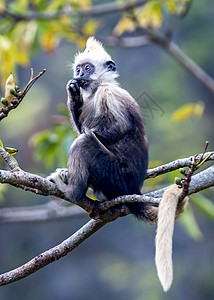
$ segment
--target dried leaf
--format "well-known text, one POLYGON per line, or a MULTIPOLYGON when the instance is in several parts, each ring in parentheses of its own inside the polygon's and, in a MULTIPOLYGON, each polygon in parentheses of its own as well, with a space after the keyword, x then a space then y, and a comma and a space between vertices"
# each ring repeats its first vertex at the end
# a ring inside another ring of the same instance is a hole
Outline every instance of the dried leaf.
POLYGON ((123 33, 127 31, 131 32, 135 30, 135 25, 132 20, 128 17, 124 17, 120 19, 113 31, 114 34, 119 36, 123 34, 123 33))
POLYGON ((55 49, 59 42, 59 40, 56 34, 54 34, 51 32, 44 32, 41 36, 41 45, 44 51, 48 53, 52 53, 55 49))
POLYGON ((162 9, 160 1, 151 1, 147 3, 146 3, 140 11, 140 12, 137 17, 140 25, 143 27, 150 27, 156 29, 161 27, 163 20, 162 9))

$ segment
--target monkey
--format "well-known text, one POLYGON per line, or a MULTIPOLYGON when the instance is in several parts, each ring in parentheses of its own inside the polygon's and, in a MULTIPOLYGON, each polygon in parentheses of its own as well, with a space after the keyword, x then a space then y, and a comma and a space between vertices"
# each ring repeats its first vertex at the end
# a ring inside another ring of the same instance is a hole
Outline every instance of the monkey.
MULTIPOLYGON (((67 196, 71 199, 75 199, 78 203, 86 194, 88 187, 92 187, 94 194, 99 201, 109 200, 122 195, 137 194, 141 195, 141 189, 148 167, 148 142, 144 122, 138 106, 136 102, 128 92, 120 87, 116 80, 118 76, 115 63, 104 49, 101 43, 90 37, 87 42, 85 51, 77 54, 73 65, 74 73, 74 79, 70 80, 67 85, 67 104, 72 122, 78 134, 78 136, 71 146, 68 161, 68 170, 67 187, 63 187, 67 196)), ((129 205, 130 211, 139 217, 146 220, 148 217, 145 215, 150 214, 150 207, 143 203, 134 203, 129 205)))
MULTIPOLYGON (((77 132, 78 136, 71 145, 67 165, 68 173, 58 170, 47 178, 55 182, 60 190, 64 192, 69 199, 74 199, 77 204, 85 195, 90 186, 99 201, 106 201, 122 195, 141 194, 141 189, 146 176, 148 165, 148 140, 143 118, 137 103, 125 89, 121 88, 116 80, 119 76, 116 69, 116 64, 105 50, 100 42, 91 36, 87 41, 85 50, 75 56, 73 67, 75 77, 69 81, 66 87, 67 91, 67 105, 72 122, 77 132)), ((166 269, 160 267, 160 262, 165 265, 170 257, 171 253, 169 249, 171 244, 176 209, 180 193, 174 185, 171 197, 163 197, 161 208, 169 200, 168 206, 172 211, 166 211, 162 214, 158 208, 148 204, 139 202, 127 204, 128 208, 136 217, 152 224, 158 224, 156 243, 157 254, 156 263, 161 281, 168 288, 172 280, 172 275, 164 281, 162 279, 172 266, 166 269), (167 235, 164 240, 169 239, 168 246, 159 244, 163 234, 167 235), (169 233, 164 229, 166 225, 172 229, 169 233), (167 257, 162 258, 164 250, 167 257)), ((183 209, 179 208, 176 214, 179 216, 183 209)))

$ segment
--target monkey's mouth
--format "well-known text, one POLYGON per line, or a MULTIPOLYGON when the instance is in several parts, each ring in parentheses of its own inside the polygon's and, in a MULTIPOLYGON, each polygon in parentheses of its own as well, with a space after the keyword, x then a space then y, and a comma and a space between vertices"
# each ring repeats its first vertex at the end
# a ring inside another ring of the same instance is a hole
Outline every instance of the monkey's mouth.
POLYGON ((75 78, 75 79, 77 82, 78 86, 84 89, 88 87, 90 82, 91 81, 80 78, 75 78))

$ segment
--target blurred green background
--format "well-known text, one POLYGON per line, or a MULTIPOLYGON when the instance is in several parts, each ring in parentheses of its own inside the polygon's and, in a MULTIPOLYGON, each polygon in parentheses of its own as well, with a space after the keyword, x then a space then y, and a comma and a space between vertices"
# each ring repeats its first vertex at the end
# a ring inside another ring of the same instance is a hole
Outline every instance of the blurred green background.
MULTIPOLYGON (((16 299, 21 300, 54 299, 66 300, 119 299, 128 300, 186 299, 190 300, 214 299, 214 244, 213 240, 214 216, 203 214, 193 204, 191 207, 202 235, 198 234, 194 240, 180 222, 176 222, 174 240, 174 282, 169 292, 165 295, 157 278, 154 260, 154 245, 155 227, 139 222, 132 215, 107 225, 86 241, 72 253, 21 281, 0 288, 0 299, 7 300, 16 299)), ((143 47, 131 48, 106 47, 117 65, 121 86, 128 90, 138 101, 145 119, 150 147, 150 167, 179 158, 203 152, 205 141, 210 140, 209 151, 214 149, 213 129, 214 97, 211 92, 161 49, 153 45, 143 47), (204 103, 204 114, 200 117, 194 116, 179 122, 172 121, 172 114, 181 106, 187 103, 199 103, 204 103), (150 97, 153 109, 145 107, 145 97, 150 97)), ((19 149, 16 159, 24 170, 46 176, 57 167, 65 167, 70 144, 74 138, 74 133, 67 127, 53 126, 53 116, 64 110, 60 103, 66 103, 65 85, 72 76, 71 63, 78 48, 67 40, 62 40, 53 51, 44 51, 37 47, 35 52, 26 68, 18 67, 14 80, 22 89, 29 78, 29 68, 33 66, 35 75, 43 69, 47 69, 46 73, 37 81, 20 106, 1 122, 0 137, 4 144, 19 149)), ((56 245, 73 233, 86 222, 87 218, 44 223, 0 224, 0 273, 6 272, 26 262, 36 255, 56 245)), ((214 78, 214 37, 214 4, 212 0, 204 2, 194 0, 187 17, 183 19, 173 16, 166 16, 163 23, 163 28, 170 28, 173 33, 173 40, 194 60, 214 78)), ((19 190, 9 186, 1 197, 0 207, 27 206, 45 203, 47 198, 19 190)), ((119 14, 102 16, 95 35, 101 38, 110 34, 120 18, 119 14)), ((158 179, 146 181, 144 191, 172 182, 175 174, 158 179)), ((203 197, 213 200, 213 189, 203 192, 203 197)), ((55 200, 58 206, 62 205, 61 201, 55 200)), ((4 186, 0 185, 0 191, 4 186)))

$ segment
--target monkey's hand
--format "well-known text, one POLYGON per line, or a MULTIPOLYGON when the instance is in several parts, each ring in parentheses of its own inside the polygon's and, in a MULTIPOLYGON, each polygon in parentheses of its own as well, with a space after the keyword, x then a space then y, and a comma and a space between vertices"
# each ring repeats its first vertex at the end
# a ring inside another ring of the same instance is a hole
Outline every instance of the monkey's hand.
POLYGON ((57 168, 55 171, 45 178, 48 180, 56 184, 57 188, 63 192, 65 192, 67 188, 68 180, 68 170, 65 168, 57 168))
POLYGON ((68 101, 73 101, 71 102, 78 103, 81 99, 80 92, 80 88, 77 80, 75 79, 73 79, 68 82, 66 87, 68 96, 68 101))
POLYGON ((83 104, 83 101, 80 92, 80 88, 78 84, 77 80, 73 79, 69 81, 66 87, 67 89, 68 98, 67 101, 67 106, 74 124, 79 134, 81 131, 81 127, 82 125, 79 119, 81 112, 81 108, 83 104))

